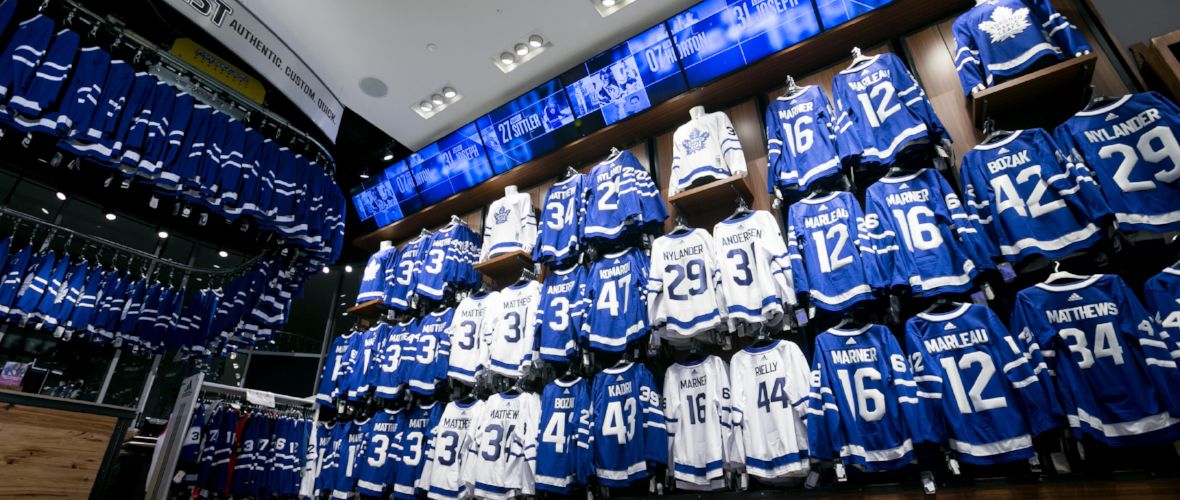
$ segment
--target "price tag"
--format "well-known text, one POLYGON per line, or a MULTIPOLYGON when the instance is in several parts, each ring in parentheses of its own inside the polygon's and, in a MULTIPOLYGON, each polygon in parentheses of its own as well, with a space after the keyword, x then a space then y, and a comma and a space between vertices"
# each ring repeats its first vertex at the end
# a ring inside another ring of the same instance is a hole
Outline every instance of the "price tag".
POLYGON ((840 463, 836 463, 835 468, 836 478, 838 482, 846 482, 847 478, 845 469, 844 464, 840 463))
POLYGON ((149 207, 153 209, 157 209, 159 204, 159 198, 153 195, 150 199, 149 202, 149 207))
POLYGON ((935 483, 933 474, 929 471, 921 471, 921 479, 923 487, 925 494, 929 495, 933 495, 937 492, 937 488, 935 483))
POLYGON ((949 470, 955 475, 957 476, 961 474, 960 467, 958 461, 954 458, 948 458, 947 462, 949 470))
POLYGON ((808 311, 801 309, 796 309, 795 313, 797 324, 801 327, 806 326, 808 322, 808 311))
POLYGON ((1055 470, 1058 474, 1070 474, 1072 471, 1067 458, 1063 452, 1053 452, 1050 456, 1052 462, 1055 470))
POLYGON ((987 299, 983 291, 979 291, 973 293, 970 295, 973 303, 980 305, 987 305, 987 299))
POLYGON ((1009 263, 1000 263, 997 267, 1001 275, 1004 282, 1010 282, 1016 279, 1017 274, 1009 263))
POLYGON ((1031 471, 1036 474, 1041 474, 1042 470, 1041 464, 1038 457, 1034 454, 1028 461, 1031 471))
POLYGON ((172 477, 172 482, 175 484, 179 484, 184 479, 185 473, 184 471, 177 471, 173 478, 172 477))
POLYGON ((981 288, 983 292, 986 296, 987 300, 995 300, 995 294, 993 289, 990 284, 984 283, 981 288))
POLYGON ((246 389, 246 400, 251 403, 257 405, 269 408, 274 408, 275 404, 274 398, 274 394, 270 392, 253 390, 254 389, 246 389))
POLYGON ((804 483, 804 487, 808 489, 814 489, 818 484, 820 478, 820 474, 814 470, 811 470, 808 474, 804 483))
POLYGON ((743 472, 740 477, 740 488, 742 492, 748 490, 749 484, 749 476, 747 473, 743 472))

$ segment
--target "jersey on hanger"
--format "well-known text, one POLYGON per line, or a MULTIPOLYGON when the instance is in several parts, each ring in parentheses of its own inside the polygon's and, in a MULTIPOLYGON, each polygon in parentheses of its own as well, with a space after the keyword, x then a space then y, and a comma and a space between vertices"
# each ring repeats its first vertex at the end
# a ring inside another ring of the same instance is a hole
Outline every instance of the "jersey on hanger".
POLYGON ((335 499, 347 500, 357 488, 358 480, 358 461, 364 452, 365 442, 364 422, 350 422, 337 425, 337 432, 334 438, 338 443, 335 455, 337 462, 335 470, 336 477, 331 497, 335 499))
POLYGON ((464 482, 473 486, 475 497, 497 500, 504 500, 520 495, 531 495, 535 493, 535 478, 537 450, 538 425, 542 406, 537 395, 529 393, 493 394, 485 403, 483 411, 472 419, 468 449, 463 468, 464 482))
POLYGON ((1017 262, 1033 254, 1055 259, 1089 247, 1101 238, 1099 220, 1109 212, 1094 180, 1084 168, 1065 159, 1048 133, 1040 129, 1029 129, 1015 132, 998 142, 978 145, 964 156, 961 168, 961 180, 970 220, 982 227, 991 258, 1017 262))
POLYGON ((488 353, 488 340, 495 325, 495 319, 499 317, 500 298, 499 292, 494 291, 481 295, 475 294, 465 297, 455 309, 447 330, 451 346, 447 376, 474 386, 477 373, 486 366, 488 353))
POLYGON ((789 207, 787 247, 790 255, 796 293, 808 293, 814 306, 831 311, 841 311, 861 301, 871 299, 873 290, 883 287, 885 281, 882 270, 878 268, 876 260, 863 257, 861 252, 867 248, 874 248, 871 236, 865 229, 865 217, 857 200, 849 192, 834 192, 825 196, 803 199, 789 207))
POLYGON ((701 181, 723 179, 732 176, 744 176, 747 170, 746 161, 740 142, 729 118, 724 112, 720 111, 701 115, 678 127, 673 136, 673 158, 668 190, 669 197, 686 190, 701 181))
POLYGON ((651 178, 646 169, 630 151, 622 151, 616 157, 608 159, 596 165, 590 172, 587 187, 589 192, 582 232, 583 237, 613 241, 633 230, 642 230, 647 227, 652 227, 668 218, 667 210, 657 186, 651 178))
POLYGON ((541 396, 541 413, 538 429, 540 433, 537 446, 536 489, 568 496, 573 488, 586 484, 593 471, 590 430, 591 425, 589 382, 581 378, 566 382, 560 378, 546 385, 541 396))
POLYGON ((876 267, 888 273, 885 277, 889 285, 909 288, 916 296, 931 296, 943 293, 964 293, 973 288, 973 281, 982 267, 993 267, 989 259, 976 262, 974 258, 986 257, 987 244, 978 240, 983 237, 970 221, 958 197, 942 175, 932 169, 926 168, 908 175, 883 177, 868 188, 865 201, 867 246, 862 248, 865 257, 878 261, 876 267))
POLYGON ((615 352, 624 350, 628 343, 645 335, 649 327, 644 292, 647 287, 648 259, 639 248, 632 248, 615 253, 603 255, 591 267, 586 277, 583 334, 588 337, 590 348, 615 352))
POLYGON ((1020 75, 1045 58, 1057 61, 1063 60, 1063 53, 1077 57, 1092 50, 1080 32, 1063 16, 1055 11, 1048 0, 988 0, 977 4, 954 21, 952 32, 956 46, 955 63, 964 92, 968 95, 994 85, 996 78, 1007 79, 1020 75))
POLYGON ((422 254, 420 264, 417 270, 415 293, 433 300, 441 300, 446 294, 460 289, 477 287, 480 277, 472 267, 479 255, 480 237, 465 224, 455 222, 432 236, 428 250, 422 254))
POLYGON ((582 247, 579 241, 587 211, 587 197, 589 186, 589 176, 578 173, 551 186, 545 196, 538 226, 539 233, 536 246, 533 250, 533 262, 551 262, 557 267, 562 267, 575 260, 582 247))
POLYGON ((733 354, 730 365, 730 378, 732 389, 733 421, 743 440, 744 456, 738 458, 744 461, 748 474, 765 479, 801 476, 809 472, 809 445, 806 425, 810 374, 807 360, 796 344, 783 340, 775 340, 764 346, 753 344, 733 354))
POLYGON ((412 500, 416 498, 416 485, 429 456, 432 452, 430 437, 441 418, 443 411, 443 405, 432 401, 427 404, 417 406, 402 412, 402 421, 399 425, 400 435, 395 451, 400 460, 394 465, 393 486, 393 499, 412 500))
POLYGON ((668 367, 664 380, 663 401, 668 438, 671 444, 670 458, 675 479, 699 486, 708 487, 723 479, 725 467, 743 463, 744 456, 742 436, 735 434, 733 404, 731 397, 729 374, 725 363, 718 356, 707 356, 701 360, 680 362, 668 367))
POLYGON ((410 361, 416 353, 410 354, 417 347, 412 343, 412 337, 418 329, 418 321, 411 318, 405 321, 392 325, 383 330, 384 334, 378 341, 375 347, 375 355, 372 361, 373 367, 368 371, 369 385, 374 388, 375 398, 392 399, 399 397, 402 393, 403 387, 408 383, 409 367, 410 361))
POLYGON ((809 85, 801 88, 791 95, 780 96, 769 104, 765 114, 768 148, 769 189, 772 193, 776 187, 782 190, 807 190, 813 181, 839 172, 841 167, 839 143, 834 127, 831 104, 821 88, 815 85, 809 85))
POLYGON ((391 278, 386 280, 390 288, 385 294, 387 306, 395 309, 404 311, 409 309, 415 292, 419 272, 422 267, 423 260, 431 248, 431 236, 419 236, 405 245, 397 256, 397 262, 391 278))
POLYGON ((488 367, 494 372, 513 377, 521 377, 526 366, 538 357, 537 317, 541 294, 541 283, 529 279, 526 283, 510 285, 499 292, 499 305, 496 309, 497 315, 492 319, 494 326, 488 341, 488 367))
POLYGON ((1052 388, 1043 382, 998 317, 986 305, 962 304, 947 313, 922 312, 906 322, 906 344, 918 389, 917 395, 925 423, 914 432, 917 440, 949 445, 964 462, 984 465, 1025 460, 1035 455, 1032 437, 1055 426, 1059 416, 1054 414, 1052 388))
POLYGON ((1146 282, 1144 288, 1145 305, 1155 324, 1157 329, 1168 334, 1175 343, 1170 347, 1173 359, 1180 359, 1180 303, 1180 270, 1173 265, 1164 269, 1146 282))
POLYGON ((699 334, 713 330, 724 324, 726 307, 720 288, 721 274, 716 261, 713 239, 706 230, 697 228, 658 237, 652 244, 652 256, 647 289, 648 316, 653 326, 660 330, 662 336, 673 343, 685 341, 699 334))
POLYGON ((1171 441, 1180 437, 1180 414, 1177 410, 1177 400, 1180 396, 1180 374, 1170 352, 1174 347, 1167 333, 1154 328, 1147 312, 1121 278, 1114 275, 1093 275, 1082 280, 1063 284, 1041 283, 1017 293, 1011 329, 1034 338, 1053 373, 1066 418, 1076 438, 1085 435, 1114 447, 1134 446, 1171 441))
POLYGON ((400 411, 381 410, 377 412, 361 425, 364 436, 364 454, 357 459, 357 492, 375 497, 385 495, 391 487, 393 475, 398 458, 391 446, 395 443, 399 433, 399 426, 402 422, 400 411))
POLYGON ((426 490, 429 498, 436 500, 457 500, 469 497, 470 489, 463 480, 462 469, 467 462, 466 451, 470 445, 469 439, 472 435, 472 422, 481 415, 485 402, 478 400, 468 403, 453 401, 447 404, 430 437, 430 452, 417 486, 418 490, 426 490))
POLYGON ((356 305, 375 300, 380 300, 387 303, 386 294, 388 286, 387 277, 393 274, 389 271, 395 266, 398 260, 398 252, 394 246, 374 253, 368 260, 363 272, 360 287, 356 299, 356 305))
POLYGON ((591 391, 593 423, 592 440, 595 474, 601 484, 610 487, 624 487, 648 477, 647 463, 668 464, 668 441, 666 425, 653 377, 643 364, 630 363, 605 369, 595 376, 591 391))
POLYGON ((447 308, 427 314, 418 321, 416 331, 409 333, 405 338, 402 351, 402 369, 406 375, 404 381, 411 392, 424 396, 433 396, 437 382, 447 379, 451 342, 446 330, 451 322, 454 309, 447 308))
POLYGON ((1096 179, 1122 231, 1148 231, 1163 233, 1180 230, 1180 143, 1177 138, 1180 133, 1180 109, 1171 101, 1154 91, 1123 96, 1109 105, 1079 112, 1054 130, 1054 135, 1062 147, 1068 149, 1076 160, 1085 164, 1096 179))
POLYGON ((895 337, 886 326, 869 324, 855 330, 832 328, 819 335, 815 342, 808 425, 809 442, 813 456, 822 460, 840 459, 867 472, 893 470, 906 465, 914 460, 912 435, 916 433, 915 427, 929 425, 920 416, 915 384, 911 374, 909 364, 895 337))
POLYGON ((790 257, 778 223, 770 213, 765 211, 752 211, 744 215, 723 219, 713 227, 714 250, 720 274, 720 290, 725 303, 730 330, 738 329, 740 323, 778 325, 783 319, 786 306, 794 306, 797 302, 793 281, 790 257))
POLYGON ((837 74, 832 83, 837 116, 835 120, 837 133, 842 141, 841 154, 859 157, 861 163, 889 165, 907 145, 920 141, 935 142, 951 139, 933 110, 923 90, 900 59, 891 53, 883 53, 859 62, 837 74))
POLYGON ((520 250, 531 253, 537 240, 537 223, 531 195, 519 192, 496 200, 488 207, 487 216, 484 222, 483 244, 479 260, 484 261, 498 255, 520 250))
POLYGON ((582 310, 585 292, 586 271, 584 267, 575 264, 565 269, 555 268, 547 275, 542 286, 541 305, 538 310, 539 348, 540 358, 547 361, 566 362, 574 355, 578 342, 581 338, 582 310))

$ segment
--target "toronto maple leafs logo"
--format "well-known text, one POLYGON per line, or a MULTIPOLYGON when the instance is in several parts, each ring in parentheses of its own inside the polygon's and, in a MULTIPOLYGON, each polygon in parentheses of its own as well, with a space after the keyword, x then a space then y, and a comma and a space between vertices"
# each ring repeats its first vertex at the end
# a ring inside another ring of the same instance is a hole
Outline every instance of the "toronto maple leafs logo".
POLYGON ((682 146, 688 156, 704 149, 706 142, 710 135, 709 132, 703 131, 699 129, 693 129, 689 135, 689 137, 682 142, 682 146))
POLYGON ((509 214, 509 210, 505 206, 501 206, 495 213, 493 216, 496 224, 503 224, 507 222, 509 214))
POLYGON ((363 281, 370 281, 376 279, 381 267, 376 259, 371 259, 366 266, 364 270, 363 277, 363 281))
POLYGON ((991 19, 980 23, 979 29, 989 34, 991 43, 998 43, 1015 37, 1031 26, 1029 19, 1029 8, 1014 9, 1003 6, 999 6, 991 12, 991 19))

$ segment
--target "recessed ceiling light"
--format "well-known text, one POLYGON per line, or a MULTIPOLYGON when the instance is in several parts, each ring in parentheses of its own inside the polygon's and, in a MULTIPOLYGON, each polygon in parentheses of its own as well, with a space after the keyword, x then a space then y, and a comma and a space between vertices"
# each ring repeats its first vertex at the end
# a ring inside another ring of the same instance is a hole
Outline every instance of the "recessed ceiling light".
POLYGON ((367 171, 363 171, 358 177, 363 180, 367 180, 371 177, 370 176, 367 171))
POLYGON ((441 106, 445 102, 442 95, 440 94, 435 94, 431 96, 431 101, 434 105, 439 106, 441 106))
POLYGON ((343 268, 346 273, 350 273, 354 270, 353 269, 351 265, 347 265, 343 268))
POLYGON ((454 98, 457 94, 457 92, 454 88, 450 87, 444 87, 442 91, 445 98, 450 99, 454 98))
POLYGON ((160 230, 157 234, 160 239, 165 239, 169 237, 169 233, 168 232, 164 230, 160 230))
POLYGON ((511 65, 515 61, 515 57, 511 53, 507 52, 503 52, 500 56, 500 60, 503 64, 507 65, 511 65))
POLYGON ((605 7, 612 7, 616 4, 616 0, 601 0, 601 4, 605 7))
POLYGON ((219 269, 222 267, 218 264, 214 264, 213 267, 217 269, 219 269))
POLYGON ((61 201, 65 201, 67 199, 67 195, 64 192, 58 191, 55 195, 57 199, 61 201))
POLYGON ((49 215, 50 213, 48 209, 42 207, 40 210, 46 215, 49 215))
POLYGON ((117 217, 115 213, 111 212, 107 212, 105 215, 106 220, 111 221, 113 221, 117 219, 117 217))
POLYGON ((514 46, 514 52, 519 56, 523 56, 527 55, 529 51, 529 47, 523 43, 519 43, 514 46))
POLYGON ((218 256, 222 258, 227 258, 228 256, 228 252, 224 250, 219 250, 218 252, 218 256))
POLYGON ((529 45, 533 48, 537 48, 541 47, 544 43, 544 39, 539 35, 534 34, 529 37, 528 41, 529 45))
POLYGON ((597 10, 601 17, 606 17, 616 13, 634 2, 636 0, 590 0, 593 7, 597 10))
POLYGON ((329 267, 328 266, 324 266, 322 267, 322 271, 324 274, 328 274, 330 271, 329 267))
POLYGON ((425 112, 429 112, 432 108, 433 107, 431 103, 427 101, 422 101, 419 105, 420 109, 425 112))
POLYGON ((394 158, 394 154, 390 151, 387 151, 383 156, 383 161, 390 161, 394 158))

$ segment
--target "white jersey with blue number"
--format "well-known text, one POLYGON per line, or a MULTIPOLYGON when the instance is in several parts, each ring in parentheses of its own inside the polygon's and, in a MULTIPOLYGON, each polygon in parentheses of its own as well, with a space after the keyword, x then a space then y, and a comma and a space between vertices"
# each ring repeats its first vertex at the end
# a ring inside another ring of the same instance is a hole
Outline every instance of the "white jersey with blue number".
POLYGON ((541 284, 536 281, 530 280, 523 284, 508 286, 499 292, 499 306, 495 317, 489 318, 495 324, 488 341, 488 366, 493 372, 512 377, 520 377, 524 368, 538 357, 538 346, 536 332, 538 307, 540 306, 541 284))
POLYGON ((674 232, 656 239, 652 245, 652 255, 648 281, 648 313, 651 323, 663 337, 673 342, 690 338, 718 327, 724 323, 726 309, 719 285, 721 277, 716 261, 712 238, 706 230, 697 228, 682 232, 674 232))

